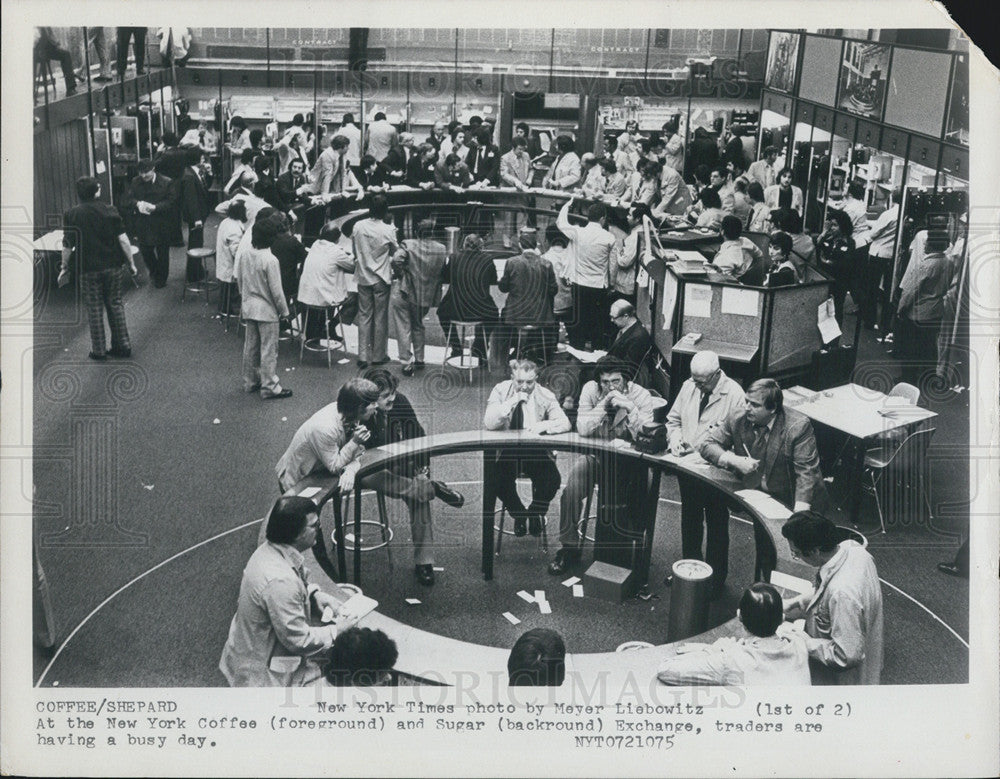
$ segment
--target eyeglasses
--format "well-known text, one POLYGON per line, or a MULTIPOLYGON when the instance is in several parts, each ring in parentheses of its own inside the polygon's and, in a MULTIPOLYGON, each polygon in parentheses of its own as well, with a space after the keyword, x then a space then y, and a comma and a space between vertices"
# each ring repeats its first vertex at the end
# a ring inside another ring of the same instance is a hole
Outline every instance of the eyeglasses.
POLYGON ((604 387, 611 387, 620 386, 624 383, 624 379, 620 377, 615 378, 605 379, 600 379, 600 385, 604 387))
POLYGON ((708 376, 703 378, 692 376, 692 382, 697 386, 704 386, 710 384, 716 377, 720 373, 721 369, 718 369, 708 376))

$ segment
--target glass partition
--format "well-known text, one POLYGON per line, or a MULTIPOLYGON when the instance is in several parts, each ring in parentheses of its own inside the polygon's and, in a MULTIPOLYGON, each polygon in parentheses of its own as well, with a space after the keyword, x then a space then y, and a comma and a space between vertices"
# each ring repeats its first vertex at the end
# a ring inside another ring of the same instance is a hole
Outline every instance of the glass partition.
POLYGON ((765 109, 761 114, 760 123, 760 135, 758 147, 758 158, 765 147, 772 146, 779 149, 779 155, 775 164, 776 170, 786 166, 786 155, 791 127, 791 120, 789 116, 770 110, 765 109))
POLYGON ((816 233, 822 231, 825 204, 827 199, 827 190, 831 169, 831 132, 817 127, 813 127, 811 142, 811 158, 808 170, 810 175, 803 190, 805 209, 805 229, 816 233))
POLYGON ((797 122, 794 128, 791 167, 793 177, 793 185, 800 188, 804 193, 807 189, 810 171, 812 166, 813 158, 811 142, 813 129, 812 125, 804 122, 797 122))

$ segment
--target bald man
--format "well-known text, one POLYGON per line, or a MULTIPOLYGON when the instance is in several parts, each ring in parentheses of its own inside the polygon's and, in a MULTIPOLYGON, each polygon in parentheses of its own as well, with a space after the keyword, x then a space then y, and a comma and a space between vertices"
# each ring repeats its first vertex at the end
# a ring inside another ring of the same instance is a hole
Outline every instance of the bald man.
POLYGON ((653 343, 649 334, 637 318, 634 305, 626 299, 618 299, 611 304, 610 319, 618 330, 608 350, 608 355, 619 359, 631 368, 633 375, 633 381, 644 387, 649 388, 650 371, 649 364, 653 343))
MULTIPOLYGON (((717 354, 707 349, 694 354, 690 367, 691 377, 684 382, 666 419, 670 454, 683 457, 696 451, 698 441, 712 428, 719 424, 732 413, 743 410, 745 398, 742 388, 721 370, 717 354)), ((717 597, 722 594, 728 571, 729 528, 729 512, 721 494, 694 478, 678 474, 681 502, 682 557, 686 559, 704 560, 713 568, 712 596, 717 597), (702 556, 703 525, 707 530, 707 545, 702 556)), ((672 584, 672 577, 668 577, 666 585, 672 584)))

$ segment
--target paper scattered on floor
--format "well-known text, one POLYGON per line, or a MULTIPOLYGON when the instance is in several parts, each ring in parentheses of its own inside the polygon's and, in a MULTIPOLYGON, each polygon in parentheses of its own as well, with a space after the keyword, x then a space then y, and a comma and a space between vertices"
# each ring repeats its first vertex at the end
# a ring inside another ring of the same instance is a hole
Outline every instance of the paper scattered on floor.
POLYGON ((145 489, 150 491, 153 490, 155 485, 151 484, 147 484, 143 483, 142 485, 145 489))
POLYGON ((534 590, 534 598, 536 602, 541 602, 546 600, 546 595, 544 590, 534 590))
POLYGON ((578 598, 584 597, 584 590, 582 584, 574 584, 573 587, 573 597, 578 598))
POLYGON ((55 681, 51 684, 55 687, 58 687, 59 685, 59 681, 55 681))
POLYGON ((531 594, 523 590, 517 593, 518 596, 528 603, 535 603, 535 598, 531 594))
POLYGON ((214 420, 213 418, 213 424, 217 424, 215 425, 221 424, 221 420, 219 418, 215 418, 214 420))
POLYGON ((281 420, 282 422, 286 422, 287 421, 287 417, 282 417, 281 420))
POLYGON ((433 566, 433 570, 436 572, 443 572, 444 568, 440 566, 433 566))
POLYGON ((337 361, 338 364, 342 365, 350 362, 350 358, 342 358, 337 361))
POLYGON ((414 598, 406 598, 405 600, 407 604, 412 605, 416 605, 421 604, 421 600, 414 598))
POLYGON ((509 612, 504 612, 502 616, 512 625, 518 625, 522 621, 509 612))
POLYGON ((580 582, 580 578, 576 576, 573 576, 562 582, 563 586, 567 587, 571 587, 576 584, 580 582))
POLYGON ((542 601, 538 603, 540 612, 542 614, 551 614, 552 610, 550 604, 546 601, 542 601))
POLYGON ((299 497, 310 498, 317 494, 321 491, 319 487, 306 487, 299 493, 299 497))

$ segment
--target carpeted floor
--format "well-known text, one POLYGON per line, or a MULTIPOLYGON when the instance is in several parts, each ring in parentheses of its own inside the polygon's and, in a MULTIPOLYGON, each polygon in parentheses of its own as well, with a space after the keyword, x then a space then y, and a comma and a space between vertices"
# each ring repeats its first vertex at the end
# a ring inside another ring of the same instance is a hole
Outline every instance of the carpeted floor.
MULTIPOLYGON (((46 289, 36 307, 34 362, 35 527, 63 641, 67 640, 41 683, 84 686, 210 686, 224 683, 216 667, 235 603, 242 568, 254 547, 258 525, 233 530, 264 515, 277 493, 273 467, 298 425, 333 398, 341 384, 356 372, 353 362, 328 369, 321 355, 299 366, 297 344, 281 343, 280 376, 296 393, 288 400, 265 403, 240 391, 241 334, 232 327, 228 335, 201 298, 179 299, 184 250, 174 249, 169 287, 129 289, 126 308, 133 345, 132 359, 100 364, 88 360, 89 334, 71 290, 46 289), (118 589, 160 565, 117 595, 118 589)), ((435 504, 435 537, 440 544, 438 584, 429 590, 414 583, 407 520, 401 505, 390 502, 394 568, 389 570, 385 549, 365 554, 364 585, 388 615, 422 628, 481 643, 507 647, 526 627, 557 626, 573 652, 608 650, 627 640, 664 641, 669 592, 660 585, 680 546, 674 481, 664 479, 650 581, 657 599, 616 606, 587 598, 580 600, 545 571, 546 558, 535 539, 506 537, 493 582, 483 582, 479 571, 478 460, 443 458, 434 462, 435 477, 463 483, 469 507, 460 512, 435 504), (519 589, 545 589, 554 611, 546 617, 515 595, 519 589), (511 610, 523 623, 513 628, 499 614, 511 610), (405 597, 418 597, 422 604, 407 606, 405 597)), ((968 394, 931 396, 926 404, 940 414, 931 454, 929 486, 936 520, 916 527, 891 516, 888 535, 871 533, 878 525, 870 499, 862 503, 862 525, 885 584, 886 644, 884 683, 947 683, 966 679, 969 653, 948 627, 964 639, 968 636, 968 583, 937 574, 934 563, 951 557, 968 525, 968 394)), ((488 391, 503 375, 481 377, 470 388, 457 374, 428 370, 401 383, 430 433, 479 428, 488 391)), ((712 610, 713 625, 731 617, 741 589, 751 581, 753 560, 750 528, 733 519, 730 588, 712 610)), ((864 365, 898 373, 898 368, 867 332, 860 353, 864 365)), ((428 342, 444 343, 433 312, 428 319, 428 342)), ((550 509, 549 532, 555 551, 558 501, 550 509)), ((36 654, 36 682, 49 661, 36 654)))

